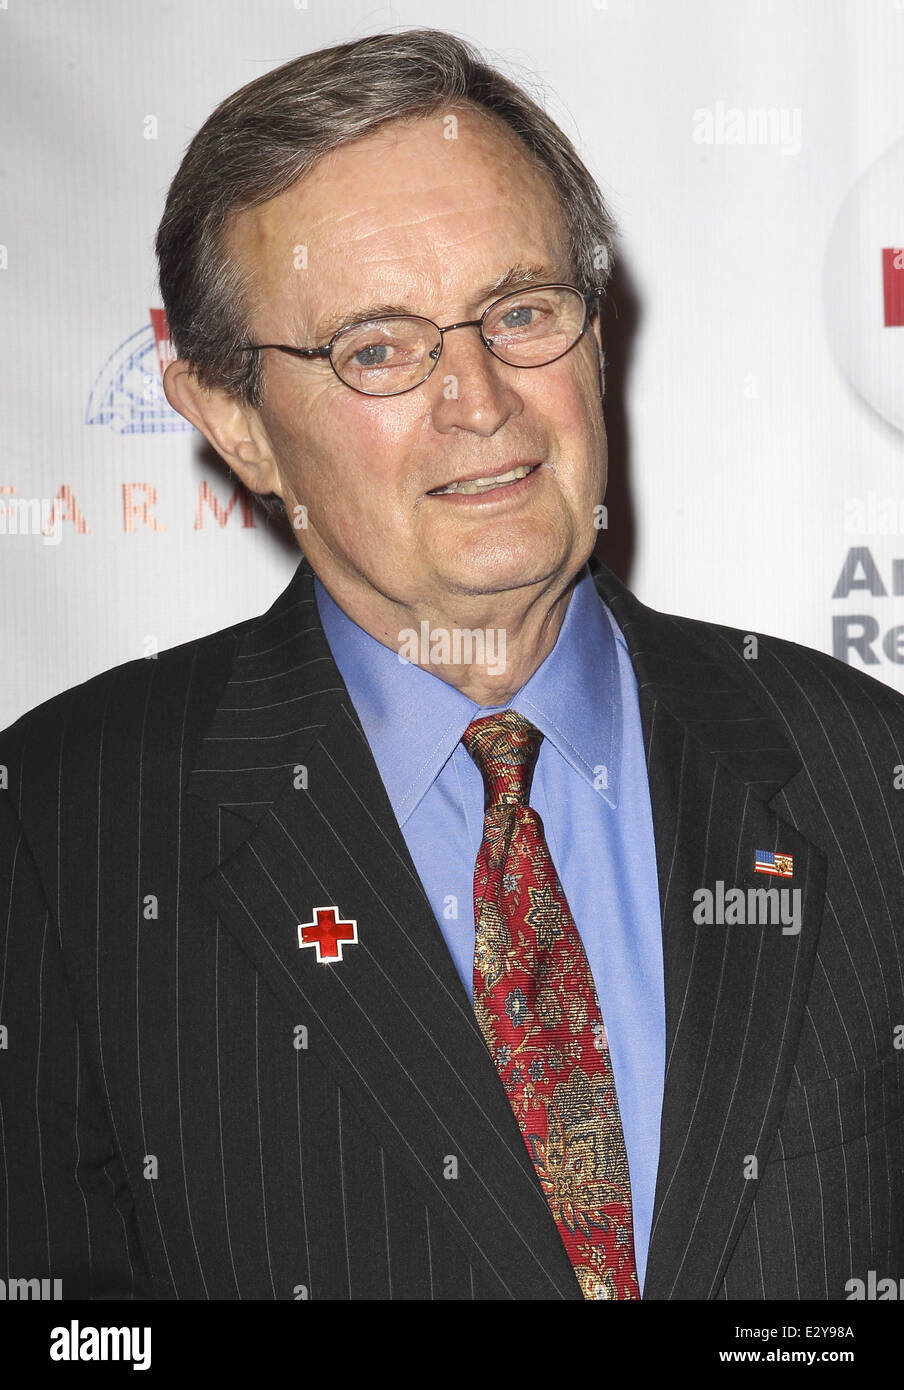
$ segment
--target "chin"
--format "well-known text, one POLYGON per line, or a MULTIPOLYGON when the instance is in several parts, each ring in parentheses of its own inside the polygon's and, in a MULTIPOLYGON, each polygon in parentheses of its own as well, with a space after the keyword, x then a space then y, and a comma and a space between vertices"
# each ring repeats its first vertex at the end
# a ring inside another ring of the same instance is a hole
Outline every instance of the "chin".
POLYGON ((463 556, 451 572, 447 569, 447 581, 450 587, 463 594, 499 593, 536 584, 541 584, 558 574, 576 571, 582 562, 569 566, 569 556, 555 553, 548 545, 514 551, 495 550, 490 554, 463 556))

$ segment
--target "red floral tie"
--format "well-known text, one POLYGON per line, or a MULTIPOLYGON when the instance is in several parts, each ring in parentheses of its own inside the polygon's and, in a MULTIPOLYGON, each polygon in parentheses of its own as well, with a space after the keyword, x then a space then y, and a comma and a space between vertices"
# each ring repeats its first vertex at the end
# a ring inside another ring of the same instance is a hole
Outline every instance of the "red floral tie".
POLYGON ((474 872, 475 914, 474 1005, 476 1017, 511 1104, 585 1299, 638 1299, 628 1163, 606 1034, 588 961, 549 852, 541 819, 526 802, 543 734, 518 712, 508 710, 472 721, 461 740, 483 775, 486 796, 483 836, 474 872))

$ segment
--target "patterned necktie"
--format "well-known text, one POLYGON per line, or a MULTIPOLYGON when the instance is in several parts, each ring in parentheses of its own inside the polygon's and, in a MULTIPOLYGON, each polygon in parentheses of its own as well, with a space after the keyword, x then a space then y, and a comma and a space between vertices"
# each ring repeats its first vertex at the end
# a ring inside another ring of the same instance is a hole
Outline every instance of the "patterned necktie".
POLYGON ((628 1164, 606 1034, 588 961, 549 852, 541 819, 526 802, 543 734, 518 712, 508 710, 472 721, 461 740, 483 775, 485 796, 483 837, 474 871, 475 914, 474 1003, 475 1015, 508 1097, 585 1299, 638 1299, 628 1164))

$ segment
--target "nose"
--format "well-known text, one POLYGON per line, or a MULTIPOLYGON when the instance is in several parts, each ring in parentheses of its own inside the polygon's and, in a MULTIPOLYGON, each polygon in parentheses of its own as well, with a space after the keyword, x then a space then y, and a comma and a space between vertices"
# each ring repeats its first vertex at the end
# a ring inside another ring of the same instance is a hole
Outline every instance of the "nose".
POLYGON ((480 434, 491 435, 510 417, 521 413, 524 404, 510 380, 515 370, 496 359, 483 343, 477 325, 461 324, 446 330, 443 336, 443 348, 428 384, 432 387, 432 411, 435 428, 441 433, 456 427, 480 434))

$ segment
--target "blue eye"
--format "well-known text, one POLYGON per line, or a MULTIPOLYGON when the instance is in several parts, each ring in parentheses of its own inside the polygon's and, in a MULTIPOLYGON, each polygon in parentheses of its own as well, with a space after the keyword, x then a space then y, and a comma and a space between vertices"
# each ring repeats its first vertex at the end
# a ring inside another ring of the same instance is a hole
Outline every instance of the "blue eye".
POLYGON ((516 318, 519 314, 524 315, 533 314, 537 311, 529 306, 520 306, 508 311, 503 317, 502 322, 504 326, 511 328, 525 327, 530 325, 526 322, 516 323, 508 323, 512 318, 516 318))
POLYGON ((387 351, 387 344, 373 344, 357 350, 354 354, 354 359, 357 365, 363 368, 385 365, 385 358, 375 361, 372 355, 387 351), (358 359, 366 357, 371 354, 370 360, 362 361, 358 359))

